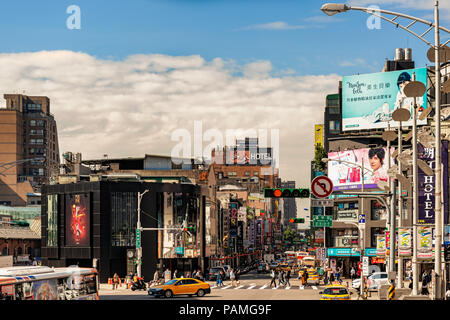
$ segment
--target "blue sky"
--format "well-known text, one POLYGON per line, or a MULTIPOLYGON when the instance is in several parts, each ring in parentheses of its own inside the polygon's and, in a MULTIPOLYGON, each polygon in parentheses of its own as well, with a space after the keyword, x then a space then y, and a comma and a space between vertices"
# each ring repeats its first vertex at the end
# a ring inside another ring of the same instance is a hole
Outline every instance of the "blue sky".
MULTIPOLYGON (((281 178, 297 180, 299 186, 308 186, 310 182, 308 169, 314 156, 314 125, 322 123, 326 94, 337 93, 339 80, 342 76, 382 71, 385 59, 393 59, 396 47, 412 47, 416 67, 425 67, 427 46, 404 31, 382 21, 380 29, 370 30, 367 26, 368 15, 354 11, 330 17, 319 11, 325 1, 311 0, 38 0, 0 1, 0 93, 19 93, 48 96, 57 122, 60 151, 82 152, 84 159, 101 158, 105 153, 113 157, 142 156, 146 154, 171 154, 176 143, 172 135, 181 128, 192 134, 195 121, 203 121, 203 131, 214 129, 223 135, 229 129, 264 129, 269 136, 272 129, 279 132, 279 165, 281 178), (70 16, 66 11, 70 5, 78 5, 81 11, 81 30, 69 30, 65 23, 70 16)), ((434 0, 352 0, 352 5, 369 6, 377 3, 381 8, 426 18, 432 17, 434 0)), ((450 20, 450 1, 441 1, 441 24, 448 27, 450 20)))
MULTIPOLYGON (((385 58, 393 59, 395 47, 412 47, 417 66, 424 66, 427 61, 424 57, 427 49, 425 44, 403 31, 383 21, 380 30, 369 30, 366 25, 367 15, 360 12, 350 12, 332 17, 325 16, 319 9, 325 1, 311 0, 300 1, 296 0, 136 0, 129 1, 115 0, 18 0, 13 1, 2 1, 0 13, 0 52, 5 53, 61 49, 85 52, 100 58, 122 59, 131 54, 150 54, 154 53, 178 56, 198 54, 208 61, 218 57, 244 63, 261 60, 269 60, 273 66, 273 72, 302 75, 335 73, 342 75, 380 71, 385 58), (81 30, 66 29, 67 7, 74 4, 81 8, 81 30)), ((432 14, 432 10, 414 10, 414 1, 377 1, 383 9, 395 10, 421 17, 427 17, 432 14)))

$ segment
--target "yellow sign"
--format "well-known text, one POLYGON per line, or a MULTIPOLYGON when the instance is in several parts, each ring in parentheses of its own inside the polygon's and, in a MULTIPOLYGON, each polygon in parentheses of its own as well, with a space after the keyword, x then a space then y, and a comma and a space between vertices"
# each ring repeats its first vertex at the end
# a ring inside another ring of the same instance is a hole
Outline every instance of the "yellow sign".
POLYGON ((319 145, 318 144, 322 147, 323 147, 323 125, 321 124, 317 124, 319 125, 315 125, 315 146, 319 145))

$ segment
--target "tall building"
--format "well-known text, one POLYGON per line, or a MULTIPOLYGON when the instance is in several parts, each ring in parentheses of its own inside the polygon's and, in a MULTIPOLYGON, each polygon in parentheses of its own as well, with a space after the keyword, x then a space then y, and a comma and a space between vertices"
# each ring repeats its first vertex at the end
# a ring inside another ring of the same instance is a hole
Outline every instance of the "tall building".
POLYGON ((11 206, 23 206, 27 204, 27 194, 40 192, 40 188, 43 183, 49 183, 52 176, 57 177, 59 162, 59 152, 56 121, 50 111, 50 98, 43 96, 28 96, 21 94, 3 94, 6 101, 6 107, 0 109, 0 204, 11 206))

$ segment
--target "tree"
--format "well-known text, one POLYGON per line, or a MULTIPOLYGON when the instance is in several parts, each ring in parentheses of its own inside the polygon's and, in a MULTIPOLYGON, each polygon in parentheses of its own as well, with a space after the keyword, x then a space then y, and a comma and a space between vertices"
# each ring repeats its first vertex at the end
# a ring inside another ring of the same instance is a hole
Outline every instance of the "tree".
POLYGON ((317 172, 318 171, 324 171, 325 169, 325 165, 322 161, 323 158, 327 157, 326 151, 325 150, 320 144, 316 144, 315 151, 315 159, 314 159, 317 172))
POLYGON ((295 229, 291 229, 291 228, 289 225, 286 230, 284 230, 283 236, 284 240, 290 243, 291 246, 292 244, 293 246, 294 242, 299 242, 300 240, 295 229))

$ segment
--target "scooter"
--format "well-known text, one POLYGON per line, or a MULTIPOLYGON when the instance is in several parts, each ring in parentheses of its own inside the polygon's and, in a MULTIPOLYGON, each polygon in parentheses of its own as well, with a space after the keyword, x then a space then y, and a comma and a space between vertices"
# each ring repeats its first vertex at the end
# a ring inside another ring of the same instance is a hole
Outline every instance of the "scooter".
POLYGON ((133 281, 131 288, 132 291, 139 290, 147 290, 147 286, 143 280, 139 279, 135 282, 133 281))

